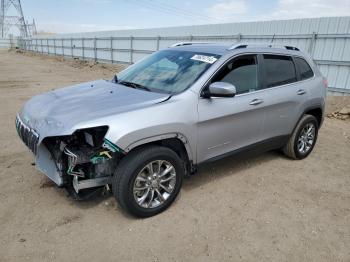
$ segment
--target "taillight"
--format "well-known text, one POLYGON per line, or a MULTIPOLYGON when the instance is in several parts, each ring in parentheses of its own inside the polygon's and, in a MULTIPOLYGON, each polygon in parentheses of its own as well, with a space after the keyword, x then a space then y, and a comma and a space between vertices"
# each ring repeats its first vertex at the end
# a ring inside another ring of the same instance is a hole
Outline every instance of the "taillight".
POLYGON ((328 80, 325 78, 323 78, 323 83, 326 89, 328 86, 328 80))

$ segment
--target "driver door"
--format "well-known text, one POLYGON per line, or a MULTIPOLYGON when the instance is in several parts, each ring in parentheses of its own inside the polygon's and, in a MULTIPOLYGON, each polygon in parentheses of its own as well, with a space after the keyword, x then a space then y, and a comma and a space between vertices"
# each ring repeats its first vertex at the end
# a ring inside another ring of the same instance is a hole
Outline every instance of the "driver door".
POLYGON ((225 98, 200 98, 198 105, 199 120, 198 121, 198 135, 197 158, 198 163, 236 150, 241 148, 258 142, 262 139, 264 119, 263 100, 259 95, 260 81, 260 71, 258 65, 258 55, 242 55, 230 61, 211 79, 211 83, 216 82, 227 82, 233 84, 236 88, 237 93, 235 97, 225 98))

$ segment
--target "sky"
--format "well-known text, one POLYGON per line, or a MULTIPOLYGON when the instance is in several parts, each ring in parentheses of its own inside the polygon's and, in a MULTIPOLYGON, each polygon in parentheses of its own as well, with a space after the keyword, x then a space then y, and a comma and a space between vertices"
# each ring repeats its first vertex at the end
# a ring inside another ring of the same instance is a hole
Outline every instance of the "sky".
POLYGON ((22 0, 22 6, 25 17, 29 21, 35 18, 38 31, 54 33, 66 33, 124 29, 147 28, 190 25, 233 22, 286 19, 319 17, 328 16, 350 16, 350 0, 226 0, 181 0, 63 0, 22 0))

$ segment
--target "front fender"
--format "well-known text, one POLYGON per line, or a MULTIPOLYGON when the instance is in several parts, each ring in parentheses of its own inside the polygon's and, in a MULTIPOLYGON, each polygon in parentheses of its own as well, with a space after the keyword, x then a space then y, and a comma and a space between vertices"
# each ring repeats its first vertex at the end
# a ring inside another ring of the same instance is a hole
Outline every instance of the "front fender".
POLYGON ((193 161, 193 153, 190 145, 187 138, 182 134, 180 133, 168 133, 166 134, 158 135, 145 138, 138 140, 128 145, 124 150, 126 153, 139 146, 145 144, 149 143, 163 140, 171 138, 177 138, 181 140, 186 150, 188 157, 190 161, 193 161))
POLYGON ((112 142, 126 153, 138 146, 152 142, 164 140, 164 139, 175 138, 179 139, 183 144, 187 152, 188 159, 195 162, 195 153, 196 151, 195 144, 196 139, 195 132, 190 131, 194 129, 192 125, 186 125, 178 123, 174 123, 172 124, 160 125, 143 128, 131 131, 123 130, 126 132, 114 132, 115 130, 111 129, 108 131, 105 137, 112 142))

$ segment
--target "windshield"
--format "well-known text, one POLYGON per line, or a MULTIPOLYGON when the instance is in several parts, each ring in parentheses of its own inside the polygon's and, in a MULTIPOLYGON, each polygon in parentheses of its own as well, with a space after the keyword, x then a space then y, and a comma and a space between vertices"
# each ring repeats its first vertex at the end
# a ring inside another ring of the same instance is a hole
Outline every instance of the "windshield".
POLYGON ((220 56, 218 55, 198 52, 194 52, 174 50, 164 50, 155 53, 122 71, 118 76, 118 83, 126 85, 135 88, 141 88, 150 91, 170 93, 173 94, 181 92, 190 87, 220 56))

